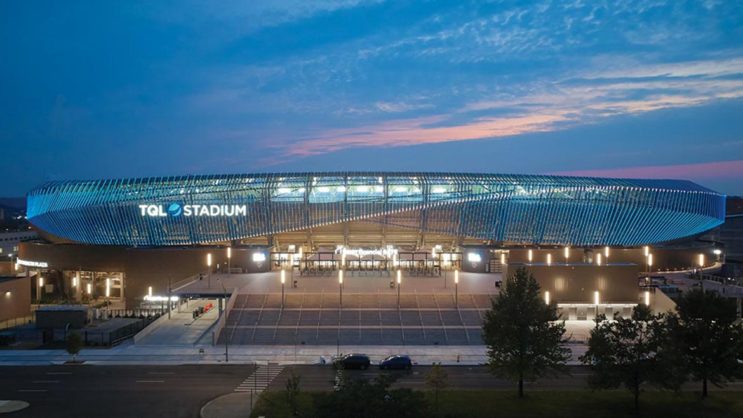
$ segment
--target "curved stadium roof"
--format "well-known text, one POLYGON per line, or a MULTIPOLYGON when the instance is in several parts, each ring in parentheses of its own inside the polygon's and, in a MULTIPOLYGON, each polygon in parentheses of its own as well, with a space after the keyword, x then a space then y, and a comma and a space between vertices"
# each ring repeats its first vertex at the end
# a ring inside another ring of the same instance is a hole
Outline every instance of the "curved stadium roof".
POLYGON ((35 227, 57 237, 82 243, 133 246, 165 246, 217 242, 269 235, 352 221, 365 221, 421 229, 425 231, 516 244, 571 245, 575 246, 616 245, 630 246, 657 243, 695 235, 720 225, 724 221, 725 196, 688 181, 623 179, 529 175, 377 172, 339 172, 335 173, 288 173, 188 176, 51 182, 32 190, 27 197, 27 217, 35 227))

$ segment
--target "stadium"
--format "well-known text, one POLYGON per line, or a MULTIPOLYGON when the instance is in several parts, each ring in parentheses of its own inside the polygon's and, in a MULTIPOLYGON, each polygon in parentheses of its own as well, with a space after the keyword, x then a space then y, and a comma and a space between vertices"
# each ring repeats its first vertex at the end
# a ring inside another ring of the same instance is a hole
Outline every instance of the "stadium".
POLYGON ((231 342, 276 344, 299 335, 308 343, 365 342, 369 335, 384 344, 476 344, 481 316, 508 270, 523 265, 537 277, 548 301, 558 303, 566 318, 587 319, 599 313, 623 313, 646 298, 638 288, 638 279, 653 271, 709 267, 720 261, 720 249, 698 237, 725 221, 725 196, 688 181, 455 173, 341 172, 337 173, 283 173, 50 182, 31 191, 27 197, 27 218, 43 239, 21 245, 17 263, 56 284, 57 290, 79 299, 107 299, 131 308, 158 298, 195 298, 218 300, 220 308, 229 310, 216 335, 227 338, 220 330, 231 329, 231 342), (394 318, 383 318, 391 310, 394 318))

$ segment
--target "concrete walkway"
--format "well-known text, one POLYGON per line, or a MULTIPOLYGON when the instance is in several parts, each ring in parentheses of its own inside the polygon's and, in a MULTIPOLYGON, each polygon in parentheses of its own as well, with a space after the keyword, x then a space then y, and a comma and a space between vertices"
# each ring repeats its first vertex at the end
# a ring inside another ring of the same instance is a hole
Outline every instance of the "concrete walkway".
POLYGON ((187 307, 184 303, 180 308, 180 312, 173 310, 169 320, 166 315, 151 325, 153 329, 149 330, 146 336, 137 341, 137 346, 167 346, 180 345, 184 346, 193 345, 200 343, 207 344, 211 344, 211 335, 208 331, 216 322, 219 316, 217 300, 205 300, 207 301, 190 302, 187 307), (209 303, 213 304, 213 308, 197 319, 193 319, 192 311, 200 306, 204 306, 209 303))

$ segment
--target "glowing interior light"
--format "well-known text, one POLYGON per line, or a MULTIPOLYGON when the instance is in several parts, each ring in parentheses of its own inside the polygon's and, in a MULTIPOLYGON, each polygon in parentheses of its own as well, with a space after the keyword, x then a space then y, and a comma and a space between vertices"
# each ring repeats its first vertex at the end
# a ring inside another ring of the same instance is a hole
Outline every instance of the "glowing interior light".
POLYGON ((259 263, 257 262, 263 262, 266 260, 266 256, 264 253, 260 252, 255 252, 257 253, 253 253, 252 258, 253 262, 259 263))
POLYGON ((338 275, 339 280, 339 284, 343 284, 343 270, 341 270, 343 269, 339 270, 339 277, 338 275))
POLYGON ((481 256, 479 253, 471 252, 467 254, 467 258, 468 262, 475 263, 480 263, 482 260, 481 256))
POLYGON ((153 293, 153 289, 152 286, 149 286, 148 289, 148 296, 151 297, 152 297, 153 293))
POLYGON ((363 186, 363 185, 361 186, 356 186, 356 190, 361 193, 367 193, 369 191, 369 187, 367 186, 363 186))
POLYGON ((43 287, 44 285, 44 278, 40 276, 39 275, 38 283, 39 287, 43 287))
POLYGON ((286 187, 281 187, 277 189, 279 195, 280 194, 287 194, 291 192, 291 189, 286 187))
POLYGON ((722 251, 719 249, 714 249, 713 253, 716 255, 718 255, 718 256, 722 254, 722 251))
POLYGON ((330 188, 325 186, 320 186, 322 187, 318 187, 316 190, 321 193, 328 193, 330 190, 330 188))
POLYGON ((600 304, 600 300, 599 291, 595 291, 594 294, 594 303, 595 305, 599 305, 600 304))
POLYGON ((77 287, 79 282, 79 276, 74 276, 72 280, 72 285, 73 287, 77 287))
POLYGON ((647 306, 651 305, 650 304, 650 292, 646 290, 645 292, 644 290, 644 304, 647 306))
POLYGON ((383 193, 384 191, 384 187, 382 186, 375 186, 375 192, 378 193, 383 193))
POLYGON ((110 297, 110 293, 111 287, 110 278, 107 278, 106 281, 106 286, 105 293, 106 297, 110 297))
POLYGON ((503 265, 507 264, 506 263, 505 253, 501 253, 500 260, 501 260, 501 264, 503 265))
POLYGON ((545 290, 544 295, 545 304, 549 305, 550 303, 550 292, 545 290))
POLYGON ((431 191, 432 193, 437 194, 445 193, 446 192, 446 188, 442 187, 433 187, 431 191))
POLYGON ((397 283, 400 284, 401 284, 401 270, 398 269, 397 272, 397 283))
POLYGON ((345 186, 338 186, 337 188, 337 192, 338 192, 342 193, 346 191, 346 190, 345 186))
POLYGON ((407 192, 408 188, 404 186, 396 186, 394 189, 394 191, 398 193, 402 193, 407 192))
POLYGON ((91 295, 92 293, 92 287, 91 283, 87 283, 86 286, 86 291, 88 295, 91 295))

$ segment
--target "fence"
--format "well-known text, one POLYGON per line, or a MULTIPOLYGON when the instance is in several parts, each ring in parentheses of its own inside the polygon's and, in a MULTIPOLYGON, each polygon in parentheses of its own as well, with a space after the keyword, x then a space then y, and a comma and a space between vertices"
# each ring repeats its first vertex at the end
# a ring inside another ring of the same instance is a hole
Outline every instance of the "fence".
POLYGON ((34 323, 34 316, 25 316, 23 317, 13 318, 0 322, 0 330, 26 325, 34 323))

